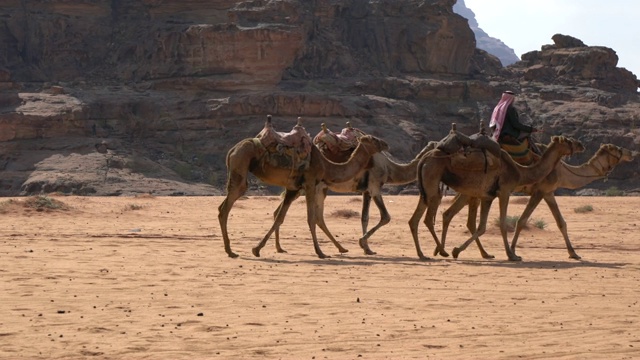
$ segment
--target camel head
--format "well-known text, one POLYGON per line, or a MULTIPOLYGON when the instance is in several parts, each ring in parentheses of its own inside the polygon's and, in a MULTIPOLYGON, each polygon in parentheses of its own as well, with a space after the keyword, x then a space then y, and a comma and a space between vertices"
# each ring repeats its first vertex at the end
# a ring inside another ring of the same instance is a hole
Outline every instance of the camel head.
POLYGON ((561 136, 551 136, 551 142, 549 147, 555 146, 560 149, 560 153, 564 156, 568 156, 579 153, 585 151, 584 145, 579 141, 575 139, 569 137, 561 136))
POLYGON ((388 151, 390 147, 385 141, 381 139, 371 135, 364 135, 358 138, 359 146, 361 146, 370 154, 372 154, 384 151, 388 151))
POLYGON ((638 152, 629 150, 612 144, 601 144, 598 152, 606 152, 615 158, 618 159, 618 163, 625 161, 628 162, 633 161, 638 152))

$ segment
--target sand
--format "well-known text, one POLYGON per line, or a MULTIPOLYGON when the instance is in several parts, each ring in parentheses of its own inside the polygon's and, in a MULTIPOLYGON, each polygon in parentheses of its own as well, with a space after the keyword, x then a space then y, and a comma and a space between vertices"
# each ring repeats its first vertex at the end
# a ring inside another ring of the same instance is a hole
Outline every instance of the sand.
MULTIPOLYGON (((322 249, 331 259, 316 258, 306 222, 305 201, 296 201, 282 227, 282 245, 289 253, 276 253, 272 238, 257 259, 250 251, 267 231, 279 197, 251 197, 238 201, 231 214, 229 226, 233 250, 241 256, 231 260, 224 251, 216 213, 222 197, 52 197, 70 208, 65 210, 38 211, 24 206, 25 198, 0 198, 0 358, 5 359, 359 359, 640 359, 640 197, 557 197, 580 261, 569 259, 562 236, 544 203, 534 212, 530 227, 522 233, 517 250, 522 262, 508 262, 496 224, 497 205, 492 210, 488 232, 482 237, 485 248, 497 258, 484 261, 473 244, 457 260, 439 257, 431 261, 418 261, 407 223, 417 204, 417 196, 385 196, 393 220, 370 239, 370 247, 379 254, 367 257, 358 246, 360 201, 358 196, 330 196, 327 200, 326 221, 339 241, 350 251, 342 256, 318 229, 322 249), (359 213, 353 218, 340 217, 347 209, 359 213), (589 205, 593 211, 574 211, 589 205)), ((470 237, 464 226, 466 215, 455 218, 447 240, 448 251, 470 237)), ((430 256, 435 244, 422 223, 420 233, 423 251, 430 256)), ((513 196, 508 214, 518 216, 527 200, 513 196)), ((378 221, 378 212, 373 208, 370 227, 378 221)), ((445 198, 440 213, 451 199, 445 198)))

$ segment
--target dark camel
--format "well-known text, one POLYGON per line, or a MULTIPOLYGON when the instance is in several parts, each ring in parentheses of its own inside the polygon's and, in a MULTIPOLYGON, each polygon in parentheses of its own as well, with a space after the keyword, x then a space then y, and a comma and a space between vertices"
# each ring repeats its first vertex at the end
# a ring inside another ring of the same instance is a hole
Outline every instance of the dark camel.
POLYGON ((479 227, 467 241, 459 248, 454 249, 454 258, 471 243, 484 233, 491 204, 495 198, 499 197, 500 215, 500 229, 508 259, 512 261, 522 260, 512 250, 507 239, 506 219, 509 197, 517 186, 536 183, 548 175, 555 167, 562 157, 584 150, 581 143, 573 139, 555 136, 552 140, 539 162, 529 167, 518 165, 503 149, 499 153, 499 158, 488 152, 482 154, 478 152, 448 154, 438 149, 432 150, 425 154, 418 165, 417 182, 420 192, 419 203, 409 223, 419 259, 428 259, 421 251, 418 236, 418 224, 423 214, 427 212, 424 221, 431 234, 441 254, 446 254, 435 232, 434 221, 441 198, 440 182, 458 192, 467 196, 481 199, 481 211, 479 227))
MULTIPOLYGON (((569 257, 577 260, 581 258, 575 251, 570 241, 567 230, 567 225, 559 209, 554 193, 558 188, 573 189, 578 189, 594 181, 605 178, 619 163, 633 161, 635 154, 630 150, 611 144, 602 144, 597 152, 585 163, 578 166, 573 166, 561 161, 549 175, 539 182, 534 184, 516 188, 515 192, 523 192, 531 196, 525 209, 517 222, 515 233, 510 248, 515 252, 518 236, 528 221, 531 215, 543 198, 546 202, 564 238, 569 257)), ((469 209, 467 227, 471 233, 475 233, 477 209, 480 200, 457 194, 451 206, 443 214, 442 246, 444 247, 447 229, 454 216, 468 203, 469 209)), ((483 248, 478 238, 478 247, 483 258, 493 258, 483 248)))

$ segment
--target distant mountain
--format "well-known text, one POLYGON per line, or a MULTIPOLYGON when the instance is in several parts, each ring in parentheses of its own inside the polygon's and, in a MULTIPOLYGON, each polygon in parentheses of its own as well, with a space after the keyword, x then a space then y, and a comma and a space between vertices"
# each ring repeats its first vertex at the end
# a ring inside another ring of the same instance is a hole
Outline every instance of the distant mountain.
POLYGON ((508 66, 520 60, 513 49, 510 48, 500 40, 490 36, 480 28, 475 18, 475 13, 465 5, 464 0, 458 0, 453 9, 456 13, 464 17, 468 20, 470 27, 474 33, 476 38, 476 46, 499 58, 503 66, 508 66))

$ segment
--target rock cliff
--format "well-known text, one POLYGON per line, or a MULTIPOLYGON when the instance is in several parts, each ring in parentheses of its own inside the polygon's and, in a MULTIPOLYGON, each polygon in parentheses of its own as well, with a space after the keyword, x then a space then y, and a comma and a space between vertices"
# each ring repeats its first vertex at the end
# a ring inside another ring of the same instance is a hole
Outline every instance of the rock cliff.
POLYGON ((467 8, 464 0, 458 0, 453 8, 455 12, 468 19, 469 25, 475 35, 477 48, 484 50, 500 59, 502 65, 507 66, 519 61, 520 59, 513 49, 510 48, 499 39, 492 37, 483 30, 479 25, 475 17, 475 13, 471 9, 467 8))
MULTIPOLYGON (((261 130, 266 114, 273 114, 276 129, 289 132, 299 115, 307 131, 315 136, 323 122, 338 131, 347 121, 365 131, 384 138, 391 146, 391 153, 400 161, 409 161, 428 141, 443 138, 454 121, 464 133, 476 133, 480 120, 487 120, 502 90, 511 89, 522 94, 517 104, 524 116, 544 130, 541 142, 558 133, 582 138, 589 151, 571 162, 586 160, 601 142, 611 142, 637 151, 639 140, 640 100, 637 93, 638 78, 618 65, 614 49, 585 45, 567 35, 555 35, 552 44, 526 54, 517 63, 503 68, 498 58, 479 48, 468 20, 452 11, 455 0, 247 0, 58 0, 42 1, 7 0, 0 11, 0 70, 0 196, 56 191, 81 194, 118 194, 137 193, 212 195, 224 193, 226 151, 240 139, 254 136, 261 130)), ((633 189, 639 178, 637 160, 616 169, 605 186, 633 189)), ((252 191, 260 191, 264 186, 254 181, 252 191)))

